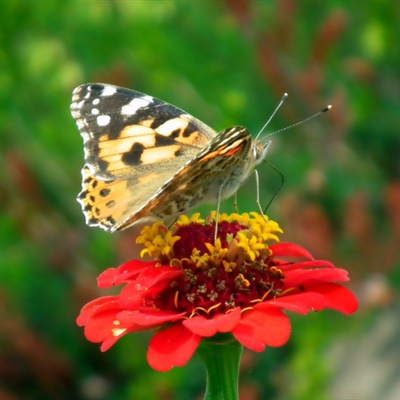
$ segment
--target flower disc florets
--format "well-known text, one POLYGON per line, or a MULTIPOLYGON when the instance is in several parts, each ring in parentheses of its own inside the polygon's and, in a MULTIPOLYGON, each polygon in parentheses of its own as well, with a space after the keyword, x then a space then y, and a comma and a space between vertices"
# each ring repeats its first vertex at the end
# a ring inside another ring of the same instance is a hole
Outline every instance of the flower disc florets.
POLYGON ((146 227, 136 241, 145 245, 142 255, 147 253, 159 261, 161 265, 169 264, 183 269, 184 275, 175 281, 170 290, 165 290, 158 301, 163 305, 171 301, 178 310, 186 311, 188 316, 194 313, 201 314, 224 313, 238 306, 243 309, 263 300, 268 296, 272 298, 278 296, 282 290, 283 273, 271 259, 272 253, 266 241, 278 241, 276 234, 282 232, 277 223, 255 213, 242 214, 219 215, 217 238, 214 243, 215 223, 213 214, 207 222, 199 218, 199 214, 195 214, 190 220, 184 215, 168 230, 159 223, 146 227))

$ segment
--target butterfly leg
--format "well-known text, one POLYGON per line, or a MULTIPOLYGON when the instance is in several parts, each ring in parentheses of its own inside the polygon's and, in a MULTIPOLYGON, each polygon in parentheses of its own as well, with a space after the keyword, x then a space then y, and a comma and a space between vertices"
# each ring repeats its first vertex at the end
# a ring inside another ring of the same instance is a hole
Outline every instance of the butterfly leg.
POLYGON ((217 239, 218 227, 218 223, 220 207, 222 195, 222 193, 224 185, 222 183, 219 189, 216 213, 215 218, 215 224, 214 239, 214 243, 215 243, 217 239))
POLYGON ((272 164, 266 160, 263 161, 266 163, 280 176, 281 180, 281 181, 277 189, 270 199, 263 211, 263 214, 265 214, 272 202, 275 198, 279 192, 282 187, 284 183, 284 175, 272 164))
POLYGON ((259 177, 258 172, 259 171, 255 170, 253 172, 255 176, 256 184, 256 203, 259 210, 260 214, 264 216, 264 214, 263 210, 261 206, 260 199, 260 194, 259 181, 259 177))
POLYGON ((253 172, 255 176, 256 184, 256 203, 260 213, 267 222, 268 222, 268 218, 266 217, 264 212, 261 206, 260 199, 260 194, 259 177, 258 172, 259 171, 255 170, 253 172))
POLYGON ((237 195, 237 190, 234 195, 234 201, 233 205, 235 213, 239 214, 238 206, 237 195))
POLYGON ((173 219, 167 224, 163 222, 163 224, 168 228, 166 229, 170 229, 176 222, 178 218, 175 218, 173 219))

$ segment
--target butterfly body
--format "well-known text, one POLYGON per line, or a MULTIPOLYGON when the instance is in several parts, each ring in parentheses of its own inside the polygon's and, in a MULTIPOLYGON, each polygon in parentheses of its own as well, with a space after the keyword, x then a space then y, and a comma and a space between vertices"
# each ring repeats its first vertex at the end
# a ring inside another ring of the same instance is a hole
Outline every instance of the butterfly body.
POLYGON ((85 165, 82 170, 82 190, 78 196, 87 224, 111 231, 120 230, 144 221, 159 219, 172 219, 189 210, 201 202, 216 202, 233 195, 266 154, 269 142, 254 140, 246 128, 236 127, 228 128, 218 134, 205 124, 176 107, 147 95, 127 89, 105 84, 86 84, 74 89, 71 110, 84 141, 85 165))

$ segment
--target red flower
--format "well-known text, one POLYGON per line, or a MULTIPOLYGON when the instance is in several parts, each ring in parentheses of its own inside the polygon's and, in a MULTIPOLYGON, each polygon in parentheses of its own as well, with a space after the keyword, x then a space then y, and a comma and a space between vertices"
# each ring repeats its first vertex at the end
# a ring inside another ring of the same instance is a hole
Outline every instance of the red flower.
POLYGON ((277 239, 275 232, 282 232, 276 223, 256 214, 243 215, 219 216, 218 237, 214 244, 215 223, 199 220, 197 214, 190 220, 183 216, 170 231, 159 223, 144 229, 137 241, 146 245, 143 252, 152 255, 158 261, 146 262, 134 260, 115 268, 108 269, 99 276, 98 285, 102 288, 125 284, 119 295, 99 298, 85 305, 77 320, 78 325, 85 327, 85 336, 89 341, 102 343, 101 350, 105 351, 124 335, 154 328, 161 328, 150 341, 147 358, 151 367, 159 371, 166 371, 175 366, 182 366, 186 364, 202 340, 218 333, 231 333, 236 340, 249 349, 260 352, 267 346, 281 346, 287 342, 291 331, 290 322, 283 309, 304 315, 311 311, 317 311, 327 308, 347 314, 355 312, 357 308, 357 301, 351 291, 335 282, 349 281, 346 270, 336 268, 327 261, 316 260, 304 249, 294 244, 282 243, 268 246, 265 241, 277 239), (297 262, 285 261, 285 258, 301 258, 297 262))

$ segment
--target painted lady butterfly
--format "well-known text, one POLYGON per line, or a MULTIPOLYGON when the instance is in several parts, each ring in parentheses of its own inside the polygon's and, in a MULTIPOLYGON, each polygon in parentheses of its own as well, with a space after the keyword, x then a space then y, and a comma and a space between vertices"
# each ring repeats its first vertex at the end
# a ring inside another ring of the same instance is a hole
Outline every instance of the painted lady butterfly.
POLYGON ((73 91, 71 110, 84 141, 85 164, 82 170, 82 190, 77 197, 89 226, 98 226, 109 231, 121 230, 140 222, 173 219, 202 202, 217 202, 234 194, 243 182, 266 155, 270 141, 253 139, 246 128, 237 126, 226 129, 218 134, 202 122, 176 107, 145 94, 124 88, 105 84, 96 83, 81 85, 73 91))

